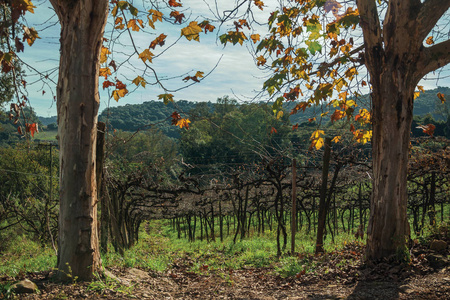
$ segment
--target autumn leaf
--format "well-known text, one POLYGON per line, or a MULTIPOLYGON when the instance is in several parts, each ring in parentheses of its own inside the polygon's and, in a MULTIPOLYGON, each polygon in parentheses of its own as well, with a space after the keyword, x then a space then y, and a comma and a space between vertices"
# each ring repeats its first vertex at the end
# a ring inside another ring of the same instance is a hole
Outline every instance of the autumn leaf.
POLYGON ((206 20, 199 23, 199 26, 204 29, 205 35, 208 32, 213 32, 215 28, 215 26, 211 25, 208 20, 207 22, 206 20))
POLYGON ((433 36, 431 36, 426 39, 426 43, 427 45, 431 45, 434 44, 433 36))
POLYGON ((101 50, 100 59, 100 64, 102 64, 106 62, 107 60, 107 56, 111 53, 107 47, 102 46, 101 50))
POLYGON ((147 81, 146 83, 145 79, 140 76, 138 76, 131 82, 137 86, 141 85, 141 86, 145 88, 147 81))
POLYGON ((177 123, 176 125, 180 127, 180 128, 184 128, 189 129, 189 123, 191 123, 191 121, 189 119, 185 118, 181 118, 177 123))
POLYGON ((324 131, 322 130, 317 130, 312 133, 311 138, 310 138, 312 142, 311 147, 315 147, 317 151, 318 150, 324 145, 324 140, 322 136, 324 135, 324 131))
POLYGON ((260 39, 260 35, 258 34, 254 34, 250 35, 250 37, 254 44, 256 44, 260 39))
POLYGON ((266 62, 266 58, 265 60, 264 56, 260 55, 262 56, 260 56, 256 58, 257 64, 257 66, 263 66, 266 62))
POLYGON ((282 118, 284 114, 285 113, 281 110, 280 109, 277 113, 276 118, 278 120, 282 118))
POLYGON ((162 47, 165 43, 165 38, 168 36, 164 34, 160 34, 156 39, 152 41, 149 47, 149 48, 154 49, 158 45, 162 47))
POLYGON ((167 94, 160 94, 158 97, 159 100, 161 100, 161 98, 166 106, 169 102, 174 102, 173 97, 175 97, 171 94, 165 93, 167 94))
POLYGON ((254 0, 254 5, 256 6, 261 10, 263 10, 264 3, 262 1, 258 0, 254 0))
POLYGON ((180 3, 176 2, 176 0, 169 0, 168 3, 170 7, 180 7, 183 5, 180 3))
POLYGON ((38 129, 38 124, 36 123, 29 124, 27 123, 25 124, 26 132, 30 133, 33 138, 35 136, 33 135, 37 132, 39 132, 38 129))
POLYGON ((333 138, 332 141, 332 142, 337 143, 339 143, 342 139, 342 137, 341 136, 337 136, 333 138))
POLYGON ((112 74, 110 69, 107 67, 103 68, 100 68, 99 71, 99 76, 104 77, 105 79, 110 75, 112 74))
POLYGON ((422 129, 424 133, 430 136, 433 136, 436 126, 432 124, 428 124, 426 125, 421 125, 416 127, 416 128, 421 129, 422 129))
POLYGON ((241 46, 242 45, 244 41, 248 39, 243 32, 237 31, 230 31, 226 34, 222 34, 224 35, 219 36, 219 38, 222 44, 226 45, 228 43, 226 42, 230 42, 234 45, 236 45, 238 42, 241 46))
POLYGON ((25 41, 26 40, 29 46, 32 46, 36 39, 40 38, 38 35, 37 31, 32 27, 23 26, 24 35, 23 36, 23 41, 25 41))
POLYGON ((277 130, 273 127, 271 127, 270 135, 271 134, 277 133, 277 130))
POLYGON ((114 90, 112 94, 112 95, 115 101, 116 100, 118 102, 120 98, 124 97, 128 92, 129 91, 125 88, 126 89, 114 90))
POLYGON ((298 123, 292 126, 292 130, 294 130, 298 129, 299 125, 298 123))
POLYGON ((148 19, 149 19, 149 21, 151 16, 151 21, 154 22, 158 21, 162 22, 162 19, 163 13, 159 11, 152 9, 151 9, 147 12, 149 12, 148 19))
POLYGON ((143 27, 143 21, 140 19, 130 19, 127 24, 127 28, 131 28, 134 31, 140 31, 140 27, 143 27))
POLYGON ((177 11, 172 11, 169 15, 175 19, 175 24, 177 23, 181 24, 183 20, 184 17, 185 19, 185 15, 184 14, 177 11))
POLYGON ((345 115, 345 112, 340 110, 335 110, 335 111, 331 116, 331 118, 330 116, 332 122, 342 119, 345 115))
POLYGON ((113 28, 120 30, 124 29, 125 25, 123 23, 123 18, 121 17, 117 17, 115 20, 115 27, 113 28))
POLYGON ((149 49, 145 49, 142 53, 139 54, 139 58, 145 63, 147 59, 151 64, 152 62, 152 58, 154 55, 149 49))
POLYGON ((116 84, 108 80, 105 80, 103 83, 103 89, 105 89, 115 85, 116 84))
POLYGON ((181 36, 185 36, 187 40, 191 41, 192 40, 199 41, 199 33, 202 32, 202 28, 198 25, 196 21, 192 21, 189 25, 181 30, 181 36))
POLYGON ((446 101, 446 100, 443 94, 439 92, 438 94, 437 92, 437 96, 440 100, 443 105, 446 101))
POLYGON ((197 70, 195 77, 199 78, 203 78, 204 76, 203 77, 204 72, 198 71, 197 70))
POLYGON ((372 130, 365 130, 359 129, 353 131, 353 138, 358 142, 364 144, 370 141, 372 137, 372 130))

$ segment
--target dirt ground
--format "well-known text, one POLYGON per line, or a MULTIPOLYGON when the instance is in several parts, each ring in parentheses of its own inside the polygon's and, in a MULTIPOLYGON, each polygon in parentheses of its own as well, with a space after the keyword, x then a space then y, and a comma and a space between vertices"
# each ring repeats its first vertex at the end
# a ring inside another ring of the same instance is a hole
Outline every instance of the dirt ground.
MULTIPOLYGON (((149 272, 135 268, 115 268, 108 271, 117 279, 102 280, 93 283, 58 284, 51 280, 51 272, 32 273, 25 276, 38 285, 39 293, 15 295, 15 299, 260 299, 264 300, 275 299, 444 299, 450 299, 450 268, 448 248, 437 253, 428 249, 416 249, 412 251, 412 262, 404 266, 396 266, 383 262, 373 265, 361 264, 362 247, 350 247, 346 250, 321 256, 311 256, 310 259, 316 261, 314 272, 301 272, 287 278, 283 278, 275 274, 273 268, 249 268, 237 270, 208 270, 207 265, 201 274, 190 272, 191 261, 187 258, 180 258, 175 261, 169 271, 162 273, 149 272)), ((0 282, 12 279, 0 278, 0 282)))

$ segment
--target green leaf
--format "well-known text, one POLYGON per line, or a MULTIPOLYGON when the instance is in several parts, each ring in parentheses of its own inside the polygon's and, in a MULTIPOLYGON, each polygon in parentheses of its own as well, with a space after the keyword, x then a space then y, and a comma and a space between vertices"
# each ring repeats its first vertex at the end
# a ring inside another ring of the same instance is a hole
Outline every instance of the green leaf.
POLYGON ((309 52, 313 55, 315 55, 316 52, 321 52, 322 48, 322 47, 319 43, 315 41, 311 42, 307 41, 306 44, 308 44, 308 48, 309 52))

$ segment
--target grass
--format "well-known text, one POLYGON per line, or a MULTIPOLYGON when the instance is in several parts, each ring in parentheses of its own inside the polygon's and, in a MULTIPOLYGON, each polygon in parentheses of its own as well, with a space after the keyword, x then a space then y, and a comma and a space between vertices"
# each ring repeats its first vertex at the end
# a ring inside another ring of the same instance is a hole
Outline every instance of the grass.
POLYGON ((47 130, 45 131, 39 131, 39 133, 35 134, 35 135, 34 139, 38 139, 42 141, 56 141, 57 131, 58 130, 47 130))
MULTIPOLYGON (((253 234, 251 238, 247 238, 233 243, 231 235, 222 241, 211 242, 197 240, 191 243, 185 238, 178 239, 176 232, 172 230, 170 221, 164 220, 154 220, 142 227, 139 241, 132 249, 126 250, 123 257, 112 250, 102 255, 102 259, 104 267, 135 267, 156 272, 164 272, 170 270, 175 264, 184 268, 188 271, 200 274, 208 274, 213 271, 226 277, 231 270, 254 268, 270 268, 275 274, 285 277, 293 276, 300 273, 309 273, 315 271, 316 266, 312 259, 315 247, 315 233, 302 231, 297 233, 296 250, 301 255, 291 256, 287 252, 280 257, 276 257, 276 232, 267 231, 262 235, 253 234), (149 228, 149 233, 145 232, 144 228, 149 228)), ((41 248, 40 244, 31 241, 24 236, 18 236, 10 242, 10 246, 4 253, 0 253, 0 276, 8 276, 17 277, 28 272, 33 272, 47 270, 56 265, 56 256, 50 247, 41 248)), ((329 253, 335 253, 344 249, 346 245, 356 242, 352 233, 339 233, 332 244, 330 234, 325 241, 325 250, 329 253)), ((98 279, 90 288, 102 290, 114 286, 113 282, 98 279)), ((439 230, 440 226, 429 229, 430 234, 439 230)), ((286 251, 290 249, 289 241, 286 251)))
POLYGON ((4 253, 0 253, 0 276, 6 275, 14 277, 31 272, 36 272, 46 270, 56 265, 56 257, 54 251, 49 247, 42 248, 40 244, 30 240, 25 235, 16 237, 11 243, 11 246, 4 253))

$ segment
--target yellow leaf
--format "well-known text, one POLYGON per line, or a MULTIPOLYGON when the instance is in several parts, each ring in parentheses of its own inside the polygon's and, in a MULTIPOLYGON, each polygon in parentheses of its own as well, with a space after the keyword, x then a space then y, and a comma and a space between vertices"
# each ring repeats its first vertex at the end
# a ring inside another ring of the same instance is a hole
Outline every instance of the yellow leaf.
POLYGON ((332 141, 332 142, 337 143, 341 141, 342 139, 342 137, 341 136, 337 136, 333 138, 332 141))
POLYGON ((204 76, 203 77, 204 72, 198 71, 197 72, 195 75, 195 77, 199 78, 203 78, 204 76))
POLYGON ((283 117, 284 113, 282 110, 279 110, 277 113, 276 118, 277 120, 283 117))
POLYGON ((424 87, 419 85, 417 87, 420 92, 425 93, 424 87))
POLYGON ((147 60, 151 63, 152 63, 152 58, 154 55, 149 49, 145 49, 142 53, 139 54, 139 58, 145 63, 146 59, 147 60))
POLYGON ((317 130, 313 132, 311 138, 312 140, 320 138, 323 134, 324 136, 324 131, 322 130, 317 130))
POLYGON ((162 19, 163 13, 159 11, 151 9, 150 11, 149 9, 149 14, 148 18, 150 19, 150 15, 151 17, 153 22, 159 21, 162 22, 162 19))
POLYGON ((181 30, 181 35, 184 36, 190 41, 192 40, 199 41, 199 33, 202 32, 202 28, 198 25, 196 21, 192 21, 189 25, 181 30))
POLYGON ((255 44, 256 44, 256 42, 260 40, 260 35, 258 34, 253 34, 251 35, 250 36, 250 37, 255 44))
POLYGON ((133 83, 137 86, 141 85, 141 86, 145 88, 146 84, 146 83, 145 79, 140 76, 138 76, 131 82, 133 83))
POLYGON ((315 140, 313 143, 317 151, 318 150, 324 145, 324 139, 322 138, 318 138, 320 139, 315 140))
POLYGON ((110 74, 111 76, 111 70, 107 67, 105 68, 100 68, 99 71, 99 76, 103 76, 106 79, 110 74))
POLYGON ((107 47, 102 46, 100 57, 100 64, 102 64, 106 62, 107 60, 107 55, 111 54, 111 53, 107 47))
POLYGON ((130 19, 127 24, 127 28, 131 28, 134 31, 140 31, 140 29, 139 24, 142 28, 143 24, 143 21, 139 19, 130 19))
POLYGON ((349 69, 345 72, 345 76, 350 80, 352 80, 355 74, 356 76, 358 73, 355 67, 353 67, 349 69))
POLYGON ((414 92, 414 100, 420 96, 420 92, 414 92))
POLYGON ((113 91, 112 95, 115 101, 116 99, 117 103, 119 99, 125 96, 128 92, 129 91, 125 88, 117 90, 115 90, 113 91))

